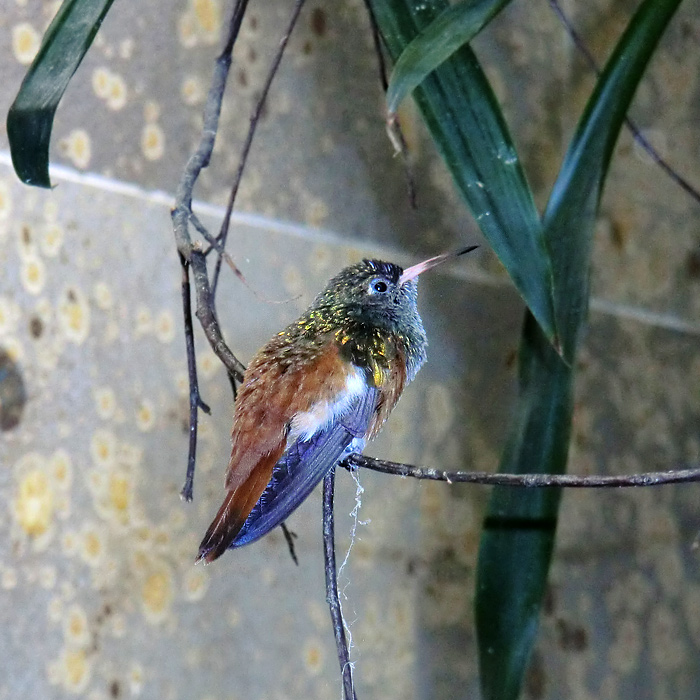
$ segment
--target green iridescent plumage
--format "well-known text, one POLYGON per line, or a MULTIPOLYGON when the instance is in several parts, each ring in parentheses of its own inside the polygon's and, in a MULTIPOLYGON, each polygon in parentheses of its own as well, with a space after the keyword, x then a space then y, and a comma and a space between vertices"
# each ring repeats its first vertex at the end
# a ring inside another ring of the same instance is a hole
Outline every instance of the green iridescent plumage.
POLYGON ((417 308, 417 280, 398 285, 403 269, 395 264, 374 260, 364 260, 341 271, 316 298, 305 313, 276 336, 269 345, 269 351, 276 356, 282 367, 315 359, 326 347, 331 338, 337 343, 343 357, 364 370, 371 384, 375 384, 376 373, 373 368, 388 369, 390 359, 395 352, 395 345, 400 345, 405 355, 408 381, 412 380, 426 359, 427 338, 417 308))

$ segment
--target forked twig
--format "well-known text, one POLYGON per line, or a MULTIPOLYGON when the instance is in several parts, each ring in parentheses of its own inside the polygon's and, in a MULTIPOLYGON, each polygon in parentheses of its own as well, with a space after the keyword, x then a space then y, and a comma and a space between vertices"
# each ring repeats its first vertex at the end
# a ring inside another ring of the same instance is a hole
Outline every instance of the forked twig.
POLYGON ((323 479, 323 530, 326 596, 329 605, 343 685, 343 700, 356 700, 352 670, 345 631, 345 624, 343 619, 337 584, 337 574, 335 553, 334 520, 333 504, 334 498, 335 469, 331 469, 323 479))
POLYGON ((235 379, 242 380, 244 366, 234 355, 223 339, 213 307, 206 262, 199 243, 193 243, 188 229, 192 213, 193 189, 202 170, 208 166, 215 143, 223 97, 230 67, 233 47, 238 36, 248 0, 237 0, 232 12, 224 46, 216 61, 214 73, 205 106, 202 133, 198 147, 188 160, 177 188, 175 204, 171 213, 174 234, 182 270, 182 297, 190 391, 189 444, 186 480, 180 495, 187 501, 192 500, 193 484, 196 457, 198 409, 209 410, 200 397, 197 375, 191 308, 191 295, 189 273, 191 268, 195 285, 196 313, 211 347, 227 368, 235 391, 235 379))

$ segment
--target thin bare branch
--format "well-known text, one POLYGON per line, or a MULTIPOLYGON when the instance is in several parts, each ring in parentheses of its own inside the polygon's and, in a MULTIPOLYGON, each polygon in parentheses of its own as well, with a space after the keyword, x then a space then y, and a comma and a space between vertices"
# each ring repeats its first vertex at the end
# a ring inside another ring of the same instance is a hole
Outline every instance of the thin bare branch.
POLYGON ((186 164, 176 192, 176 202, 172 212, 174 231, 178 250, 188 263, 192 247, 192 242, 189 234, 188 225, 194 186, 202 170, 208 166, 215 143, 223 97, 231 64, 232 49, 239 32, 243 17, 249 0, 237 0, 229 23, 227 36, 222 50, 217 58, 211 84, 205 106, 202 132, 199 145, 186 164))
POLYGON ((193 190, 200 173, 209 164, 217 133, 222 102, 232 58, 232 52, 249 0, 236 0, 230 20, 224 46, 216 61, 213 77, 205 106, 202 133, 198 147, 188 160, 177 188, 175 204, 171 213, 174 235, 183 273, 182 296, 188 367, 190 403, 189 426, 189 445, 186 477, 181 496, 188 501, 192 500, 197 441, 198 409, 209 412, 209 408, 201 401, 196 370, 196 362, 192 322, 189 272, 191 268, 194 277, 197 306, 196 314, 212 347, 227 368, 235 392, 235 379, 242 380, 244 366, 233 354, 224 341, 220 331, 213 306, 206 264, 199 242, 193 243, 189 231, 189 225, 192 215, 193 190))
POLYGON ((226 367, 230 375, 238 381, 242 381, 245 367, 235 356, 223 339, 218 321, 211 303, 212 294, 209 282, 206 260, 201 248, 193 247, 190 256, 190 262, 194 279, 197 308, 196 315, 213 350, 226 367))
MULTIPOLYGON (((625 122, 636 141, 647 153, 658 166, 678 185, 700 205, 700 192, 687 180, 676 171, 654 148, 642 133, 640 129, 632 119, 626 117, 625 122)), ((564 27, 566 31, 590 68, 598 76, 601 72, 596 61, 583 39, 573 26, 557 0, 549 0, 552 9, 564 27)))
POLYGON ((356 700, 351 661, 350 663, 345 629, 338 591, 335 551, 333 503, 334 496, 335 468, 324 477, 323 486, 323 530, 326 594, 330 610, 343 684, 343 700, 356 700))
MULTIPOLYGON (((222 248, 225 248, 230 225, 230 221, 243 173, 258 124, 271 86, 279 67, 285 50, 297 21, 305 0, 296 0, 287 28, 280 41, 257 103, 250 118, 250 126, 242 149, 238 167, 230 193, 225 214, 221 226, 218 238, 222 248)), ((215 303, 215 297, 222 261, 222 255, 220 250, 214 270, 212 284, 212 303, 215 303)))
POLYGON ((477 472, 447 471, 378 459, 358 454, 352 454, 341 464, 350 469, 360 467, 391 475, 441 481, 449 483, 465 483, 534 488, 611 488, 657 486, 668 484, 694 482, 700 481, 700 468, 658 472, 651 472, 628 475, 597 475, 585 476, 535 473, 531 474, 513 474, 477 472))
MULTIPOLYGON (((410 205, 413 209, 417 209, 417 198, 415 182, 410 162, 407 144, 397 116, 393 115, 390 126, 387 121, 387 131, 389 138, 397 153, 401 155, 407 186, 408 197, 410 205)), ((369 0, 365 0, 364 3, 368 14, 375 52, 377 57, 380 82, 385 94, 388 88, 388 72, 384 55, 379 27, 373 9, 369 0)))
POLYGON ((195 468, 198 422, 198 410, 201 409, 209 415, 210 411, 209 406, 203 402, 200 395, 197 375, 191 305, 191 295, 188 264, 181 254, 179 257, 182 271, 182 292, 183 314, 184 319, 189 381, 190 390, 189 395, 189 443, 186 479, 180 494, 185 501, 192 501, 193 495, 193 481, 195 468))

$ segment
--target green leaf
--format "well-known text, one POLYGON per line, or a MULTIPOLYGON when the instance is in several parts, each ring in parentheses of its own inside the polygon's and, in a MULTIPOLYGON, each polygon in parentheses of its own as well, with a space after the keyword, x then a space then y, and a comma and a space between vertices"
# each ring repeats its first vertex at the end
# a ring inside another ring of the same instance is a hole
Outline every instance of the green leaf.
MULTIPOLYGON (((458 190, 531 311, 550 339, 556 342, 550 261, 539 216, 527 181, 498 103, 476 57, 468 46, 463 46, 428 76, 414 91, 413 95, 436 145, 451 173, 458 190)), ((369 0, 391 56, 395 61, 411 42, 450 6, 444 0, 369 0)))
MULTIPOLYGON (((643 71, 680 0, 645 0, 631 21, 607 65, 588 104, 566 156, 545 214, 545 231, 553 256, 558 329, 562 334, 564 359, 555 354, 529 316, 526 320, 520 350, 520 395, 515 418, 501 464, 501 471, 562 473, 565 469, 571 429, 574 355, 588 305, 588 282, 592 236, 608 165, 628 106, 643 71)), ((558 491, 526 491, 497 487, 493 491, 480 549, 477 579, 476 617, 479 648, 483 700, 517 700, 536 634, 554 541, 559 495, 558 491)))
POLYGON ((48 169, 49 159, 49 144, 55 111, 70 80, 88 49, 104 17, 112 4, 113 0, 65 0, 45 34, 39 52, 30 67, 7 117, 7 127, 13 164, 18 177, 25 183, 47 188, 51 186, 48 169))
POLYGON ((388 114, 394 114, 402 100, 432 72, 460 48, 474 38, 479 32, 511 0, 466 0, 450 7, 444 11, 412 40, 402 52, 397 60, 390 79, 386 97, 388 114))
POLYGON ((573 364, 581 330, 586 320, 589 294, 590 262, 595 222, 608 166, 627 111, 641 77, 668 23, 679 5, 681 0, 646 0, 634 15, 608 62, 585 109, 568 149, 544 214, 545 234, 553 260, 555 305, 558 330, 561 336, 563 356, 573 364))
MULTIPOLYGON (((497 486, 492 493, 480 545, 475 606, 483 700, 514 700, 518 697, 538 626, 541 602, 545 589, 554 541, 560 495, 560 489, 539 489, 527 490, 497 486)), ((566 470, 573 402, 573 371, 554 350, 530 314, 526 314, 519 355, 520 396, 501 464, 501 471, 513 473, 543 472, 562 473, 566 470)))

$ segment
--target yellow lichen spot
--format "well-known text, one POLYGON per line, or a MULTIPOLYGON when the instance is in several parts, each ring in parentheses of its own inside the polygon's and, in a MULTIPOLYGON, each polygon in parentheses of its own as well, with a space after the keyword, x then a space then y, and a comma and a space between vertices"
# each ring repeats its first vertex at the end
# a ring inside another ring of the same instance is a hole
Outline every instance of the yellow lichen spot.
POLYGON ((143 688, 144 682, 144 672, 142 666, 134 661, 128 673, 129 687, 132 696, 136 696, 140 694, 143 688))
POLYGON ((12 202, 9 187, 5 181, 0 181, 0 221, 4 221, 8 219, 12 209, 12 202))
POLYGON ((59 449, 53 455, 49 461, 49 472, 55 485, 62 490, 68 490, 72 482, 72 462, 70 457, 65 450, 59 449))
POLYGON ((221 25, 221 10, 219 0, 193 0, 192 5, 195 17, 199 26, 207 38, 217 38, 221 25))
POLYGON ((322 646, 315 640, 310 640, 305 644, 303 652, 304 664, 309 674, 314 676, 319 675, 323 667, 324 657, 324 652, 322 646))
POLYGON ((123 78, 116 74, 112 74, 107 97, 107 104, 109 108, 116 111, 120 110, 126 105, 127 99, 127 87, 123 78))
POLYGON ((34 470, 25 475, 20 482, 17 496, 15 500, 15 515, 18 523, 27 534, 33 537, 37 537, 46 533, 50 526, 52 521, 54 506, 54 500, 49 480, 44 471, 34 470))
POLYGON ((87 646, 90 640, 90 636, 87 615, 80 605, 74 604, 67 610, 64 622, 64 636, 66 643, 73 647, 81 648, 87 646))
POLYGON ((192 106, 200 103, 204 100, 205 94, 199 79, 195 77, 188 77, 183 82, 181 88, 181 95, 183 102, 187 105, 192 106))
POLYGON ((199 567, 195 568, 191 567, 185 573, 183 589, 185 599, 192 602, 201 600, 204 596, 207 590, 209 583, 209 577, 203 568, 199 567))
POLYGON ((57 313, 59 324, 67 339, 77 345, 82 344, 89 334, 90 320, 90 310, 86 297, 78 287, 68 287, 63 292, 59 300, 57 313))
POLYGON ((183 370, 175 375, 175 384, 176 390, 179 396, 184 397, 188 396, 189 392, 189 379, 187 375, 183 370))
POLYGON ((3 340, 3 348, 12 362, 19 364, 24 359, 24 350, 22 345, 16 337, 9 337, 3 340))
POLYGON ((90 677, 90 665, 86 653, 82 648, 77 650, 66 650, 63 659, 63 681, 65 689, 76 693, 81 693, 87 687, 90 677))
POLYGON ((40 294, 44 287, 46 280, 46 270, 43 261, 39 258, 33 255, 28 255, 22 260, 21 273, 21 280, 24 287, 30 294, 36 295, 40 294))
POLYGON ((5 590, 11 590, 17 587, 18 580, 17 571, 12 568, 7 568, 2 571, 2 575, 0 577, 0 586, 5 590))
POLYGON ((28 65, 34 60, 40 45, 40 36, 33 26, 25 22, 16 25, 13 29, 12 38, 13 53, 18 62, 23 65, 28 65))
POLYGON ((78 541, 76 536, 74 532, 70 531, 64 534, 61 539, 61 546, 63 553, 69 556, 73 555, 76 551, 78 541))
POLYGON ((95 565, 100 562, 104 551, 103 538, 99 531, 93 527, 86 527, 82 534, 80 553, 83 560, 90 565, 95 565))
POLYGON ((142 432, 147 432, 151 430, 155 423, 155 410, 153 404, 147 400, 143 400, 138 408, 136 412, 136 422, 138 429, 142 432))
POLYGON ((106 311, 112 307, 113 303, 113 297, 111 291, 106 283, 102 282, 99 282, 95 285, 93 294, 97 305, 101 310, 106 311))
POLYGON ((93 396, 95 403, 98 416, 104 420, 108 420, 113 417, 116 409, 116 398, 114 390, 110 387, 102 387, 97 389, 93 392, 93 396))
POLYGON ((165 147, 165 135, 159 124, 151 123, 144 126, 141 137, 141 149, 145 158, 150 161, 155 161, 160 159, 163 155, 165 147))
POLYGON ((110 431, 102 429, 97 429, 93 434, 91 441, 90 450, 92 458, 97 466, 107 468, 112 466, 114 462, 117 444, 115 435, 110 431))
POLYGON ((92 72, 92 86, 93 90, 98 97, 102 99, 107 99, 110 91, 111 73, 107 68, 99 67, 92 72))
POLYGON ((205 352, 200 354, 198 365, 199 365, 199 374, 204 379, 211 379, 214 375, 221 365, 216 355, 210 350, 206 350, 205 352))
POLYGON ((175 336, 175 324, 172 312, 168 310, 163 310, 157 317, 155 321, 155 334, 158 340, 163 343, 171 343, 175 336))
POLYGON ((17 321, 20 316, 19 308, 8 297, 0 296, 0 335, 12 332, 15 328, 17 321))
POLYGON ((162 564, 147 575, 141 589, 141 599, 143 612, 148 621, 155 624, 162 622, 167 617, 173 598, 173 587, 172 576, 166 565, 162 564))
POLYGON ((162 549, 166 547, 170 544, 170 535, 166 528, 162 527, 158 527, 153 533, 154 537, 153 536, 154 545, 162 549))
POLYGON ((88 167, 91 157, 91 141, 87 132, 82 129, 75 129, 69 133, 67 137, 59 142, 59 148, 72 162, 77 167, 83 169, 88 167))
POLYGON ((151 332, 153 328, 153 321, 151 313, 148 308, 142 306, 136 309, 135 328, 135 334, 139 336, 147 334, 151 332))
POLYGON ((41 252, 48 257, 54 257, 59 253, 63 243, 64 237, 64 232, 62 226, 55 222, 45 224, 43 234, 40 240, 41 252))
POLYGON ((115 472, 110 475, 109 484, 109 504, 114 513, 116 513, 121 521, 127 521, 129 517, 129 512, 132 500, 133 489, 132 480, 127 474, 120 472, 115 472))
POLYGON ((195 19, 192 12, 186 12, 178 19, 178 33, 182 46, 186 48, 191 48, 197 45, 197 36, 195 23, 195 19))

